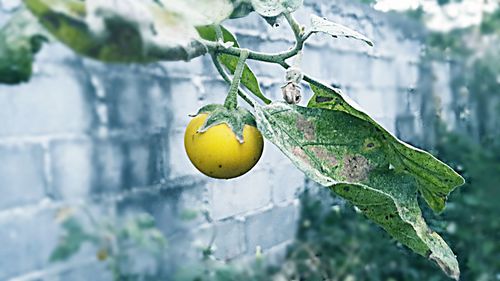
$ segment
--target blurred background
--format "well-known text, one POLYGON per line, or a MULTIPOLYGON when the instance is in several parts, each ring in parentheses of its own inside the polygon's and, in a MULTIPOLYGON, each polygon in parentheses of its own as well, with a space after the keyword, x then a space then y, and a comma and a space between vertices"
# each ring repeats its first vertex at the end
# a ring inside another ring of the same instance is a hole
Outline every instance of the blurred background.
MULTIPOLYGON (((270 143, 266 143, 263 157, 254 170, 239 179, 225 181, 209 179, 199 174, 190 164, 183 150, 183 133, 191 115, 204 104, 222 102, 228 87, 216 74, 209 58, 204 57, 188 62, 172 62, 149 65, 108 65, 80 57, 60 44, 53 43, 44 47, 37 57, 34 75, 30 82, 14 86, 0 85, 0 280, 340 280, 449 280, 435 265, 393 241, 385 232, 362 216, 352 207, 309 181, 270 143)), ((312 76, 340 88, 386 128, 405 141, 429 151, 453 167, 466 178, 467 184, 452 192, 445 211, 438 216, 421 204, 430 227, 441 234, 458 256, 463 280, 500 280, 500 46, 500 4, 495 0, 305 0, 305 7, 296 13, 299 21, 307 25, 310 14, 317 14, 360 31, 376 42, 373 49, 353 40, 331 40, 321 36, 311 38, 303 58, 303 70, 312 76)), ((247 48, 269 52, 284 50, 293 44, 293 36, 285 24, 273 28, 255 14, 243 19, 228 21, 225 25, 238 36, 241 45, 247 48)), ((274 99, 281 99, 280 87, 284 82, 283 69, 272 65, 251 63, 265 93, 274 99)), ((18 0, 0 0, 0 27, 23 4, 18 0)), ((304 104, 312 93, 305 89, 304 104)))

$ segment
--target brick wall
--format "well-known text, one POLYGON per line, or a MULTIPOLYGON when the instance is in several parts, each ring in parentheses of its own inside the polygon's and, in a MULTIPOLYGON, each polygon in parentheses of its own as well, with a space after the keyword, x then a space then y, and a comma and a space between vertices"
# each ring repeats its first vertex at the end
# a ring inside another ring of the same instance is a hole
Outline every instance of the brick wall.
MULTIPOLYGON (((205 57, 195 59, 189 63, 173 62, 144 66, 107 65, 79 57, 57 43, 43 48, 36 61, 34 76, 29 83, 16 86, 0 86, 0 280, 85 280, 89 277, 109 280, 109 274, 102 263, 95 262, 93 246, 85 246, 77 256, 62 264, 49 264, 48 258, 62 230, 54 220, 55 213, 61 206, 85 206, 97 214, 117 215, 147 211, 154 215, 158 225, 168 239, 171 259, 166 267, 173 270, 186 261, 200 255, 196 245, 207 245, 213 230, 217 229, 215 257, 224 260, 233 260, 254 254, 257 246, 270 253, 282 253, 285 246, 293 239, 299 207, 297 195, 304 185, 304 177, 271 143, 266 143, 263 157, 254 169, 243 177, 232 180, 213 180, 200 175, 190 163, 183 150, 183 131, 191 114, 204 104, 222 102, 228 87, 217 75, 209 59, 205 57), (179 219, 184 211, 207 211, 210 217, 208 221, 201 216, 189 221, 179 219)), ((364 6, 347 1, 310 1, 296 16, 303 22, 308 22, 308 13, 318 14, 355 28, 374 40, 376 45, 373 49, 353 40, 332 40, 325 36, 315 36, 307 46, 303 68, 310 75, 340 87, 389 130, 417 143, 422 133, 422 108, 426 95, 420 62, 422 31, 412 23, 375 12, 364 6)), ((273 29, 253 14, 249 18, 228 23, 229 28, 239 36, 241 45, 260 51, 279 51, 291 46, 293 37, 284 25, 273 29)), ((253 70, 261 77, 262 87, 268 96, 279 100, 284 73, 281 68, 273 65, 252 63, 253 70)), ((19 3, 14 0, 0 0, 0 25, 19 3)), ((448 69, 439 69, 445 77, 448 69)), ((306 89, 306 102, 311 93, 306 89)))

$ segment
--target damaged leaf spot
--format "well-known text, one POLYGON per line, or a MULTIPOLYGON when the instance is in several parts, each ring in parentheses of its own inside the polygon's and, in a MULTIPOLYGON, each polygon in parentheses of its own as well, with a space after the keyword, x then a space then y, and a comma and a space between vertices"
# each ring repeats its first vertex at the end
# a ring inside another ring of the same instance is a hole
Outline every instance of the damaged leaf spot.
POLYGON ((294 147, 292 151, 293 154, 298 157, 302 160, 306 162, 306 163, 310 163, 310 160, 308 156, 305 152, 304 150, 299 147, 294 147))
POLYGON ((374 138, 366 138, 363 145, 365 151, 370 151, 375 149, 379 147, 380 147, 380 143, 374 138))
POLYGON ((317 103, 321 103, 328 102, 332 101, 333 99, 332 97, 316 96, 315 100, 316 100, 317 103))
POLYGON ((333 153, 329 152, 326 148, 320 146, 316 146, 312 148, 311 149, 311 150, 314 154, 316 156, 320 159, 326 162, 327 162, 329 167, 337 167, 339 163, 337 159, 333 153))
POLYGON ((368 179, 368 174, 370 170, 368 160, 364 157, 360 155, 346 155, 343 160, 343 167, 341 175, 348 180, 354 182, 360 182, 368 179))
POLYGON ((301 116, 298 116, 296 123, 297 128, 304 134, 304 138, 307 140, 312 141, 310 140, 315 140, 316 136, 315 135, 315 128, 314 124, 310 121, 301 116))

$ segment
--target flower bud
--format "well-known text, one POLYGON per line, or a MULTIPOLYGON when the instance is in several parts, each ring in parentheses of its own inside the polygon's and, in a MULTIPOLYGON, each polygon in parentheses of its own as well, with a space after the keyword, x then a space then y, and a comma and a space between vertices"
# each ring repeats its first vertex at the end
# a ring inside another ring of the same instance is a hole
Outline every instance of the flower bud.
POLYGON ((289 82, 285 85, 281 87, 284 100, 289 104, 298 104, 301 100, 301 90, 299 85, 293 82, 289 82))

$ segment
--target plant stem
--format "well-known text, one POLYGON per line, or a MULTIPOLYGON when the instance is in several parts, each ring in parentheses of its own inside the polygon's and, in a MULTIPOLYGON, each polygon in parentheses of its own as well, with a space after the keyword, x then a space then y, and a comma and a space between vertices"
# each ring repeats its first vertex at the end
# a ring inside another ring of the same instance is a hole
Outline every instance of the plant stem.
POLYGON ((223 34, 220 24, 216 24, 214 28, 215 28, 216 38, 218 42, 224 42, 223 34))
MULTIPOLYGON (((248 59, 271 63, 278 64, 285 68, 289 67, 286 60, 298 54, 303 48, 305 42, 311 34, 310 32, 304 34, 302 27, 290 13, 285 13, 284 15, 294 34, 296 40, 295 45, 292 49, 285 51, 271 54, 248 50, 248 59)), ((200 40, 207 48, 210 53, 222 53, 237 56, 241 56, 242 49, 237 47, 227 47, 223 46, 222 42, 217 42, 201 39, 200 40)))
MULTIPOLYGON (((291 57, 297 54, 299 50, 292 50, 287 51, 278 53, 270 54, 254 51, 249 51, 248 59, 255 60, 272 63, 278 63, 282 62, 291 57)), ((224 47, 220 42, 216 42, 207 40, 199 39, 206 46, 210 53, 222 53, 231 55, 236 56, 240 56, 242 49, 237 47, 224 47)))
POLYGON ((240 55, 238 63, 234 72, 233 79, 228 95, 225 101, 224 106, 229 109, 235 109, 237 106, 237 99, 238 91, 240 84, 242 74, 245 66, 245 62, 249 55, 249 51, 245 49, 241 49, 240 55))
MULTIPOLYGON (((312 33, 310 32, 305 33, 303 28, 290 13, 283 13, 294 34, 295 38, 295 46, 289 50, 272 54, 253 51, 232 46, 230 47, 224 46, 224 41, 222 37, 222 32, 219 25, 215 27, 217 41, 213 41, 201 39, 200 40, 207 48, 208 52, 212 55, 212 59, 216 68, 225 81, 230 82, 230 78, 222 66, 217 57, 217 53, 222 53, 241 57, 238 66, 242 64, 241 71, 243 71, 244 61, 248 59, 277 64, 288 70, 290 66, 286 61, 286 60, 295 56, 301 52, 307 39, 309 38, 312 33), (246 58, 242 62, 242 57, 246 58)), ((225 106, 230 107, 236 107, 237 103, 236 93, 238 94, 248 103, 253 107, 257 106, 254 100, 239 87, 241 75, 236 68, 230 91, 226 99, 225 106)), ((304 81, 312 80, 311 78, 304 75, 304 81)))
POLYGON ((301 26, 296 20, 291 13, 283 13, 284 16, 291 28, 294 34, 296 41, 296 45, 298 45, 301 43, 303 43, 303 31, 301 26))
MULTIPOLYGON (((212 60, 217 70, 221 76, 226 82, 230 84, 232 82, 230 77, 228 73, 226 72, 221 64, 217 58, 216 55, 212 55, 212 60)), ((238 90, 238 93, 242 99, 246 101, 247 103, 253 107, 257 106, 256 105, 256 104, 250 96, 240 87, 238 90)))

